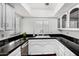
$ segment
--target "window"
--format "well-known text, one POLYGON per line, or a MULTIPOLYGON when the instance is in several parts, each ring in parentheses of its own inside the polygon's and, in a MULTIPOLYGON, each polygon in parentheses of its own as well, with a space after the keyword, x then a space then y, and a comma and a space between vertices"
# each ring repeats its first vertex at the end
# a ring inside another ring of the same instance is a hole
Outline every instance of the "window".
POLYGON ((43 21, 43 32, 44 34, 48 34, 49 32, 49 28, 48 21, 43 21))
POLYGON ((58 28, 60 28, 60 17, 58 20, 58 28))
POLYGON ((69 27, 72 28, 79 28, 79 8, 77 8, 73 9, 70 13, 70 22, 69 27))
POLYGON ((62 28, 66 28, 66 15, 63 15, 62 20, 62 28))
POLYGON ((35 33, 40 34, 48 34, 49 32, 49 24, 47 20, 37 20, 39 21, 35 21, 35 27, 34 25, 35 31, 34 29, 35 33))

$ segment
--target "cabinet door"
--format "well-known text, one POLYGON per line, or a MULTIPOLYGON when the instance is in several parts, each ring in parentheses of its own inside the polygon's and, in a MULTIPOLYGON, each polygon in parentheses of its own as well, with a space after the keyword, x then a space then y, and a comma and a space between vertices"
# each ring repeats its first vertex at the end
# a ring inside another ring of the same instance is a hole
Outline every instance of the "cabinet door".
POLYGON ((28 45, 26 41, 21 47, 21 56, 27 56, 28 54, 28 45))
POLYGON ((58 20, 58 28, 60 28, 60 17, 58 20))
POLYGON ((38 40, 29 40, 28 43, 28 54, 30 55, 34 55, 39 54, 37 55, 42 54, 55 54, 55 48, 56 50, 55 46, 56 48, 55 44, 55 40, 43 40, 45 39, 41 40, 42 39, 38 40))
POLYGON ((64 48, 63 50, 64 46, 57 40, 56 41, 56 55, 59 56, 64 56, 64 48))
POLYGON ((21 29, 21 17, 20 16, 16 14, 16 33, 20 33, 21 29))
POLYGON ((14 26, 14 21, 13 23, 14 19, 14 13, 15 15, 14 8, 10 5, 8 4, 4 4, 6 5, 6 30, 13 30, 14 26))
POLYGON ((66 14, 62 16, 62 28, 66 28, 66 26, 67 18, 66 20, 67 15, 66 14))
POLYGON ((57 42, 57 46, 58 44, 57 49, 57 53, 56 51, 57 56, 75 56, 75 54, 66 47, 61 43, 58 41, 57 42))
POLYGON ((3 17, 3 6, 1 2, 0 5, 0 28, 2 28, 2 25, 3 21, 2 23, 3 17))
POLYGON ((19 47, 10 54, 7 56, 21 56, 21 48, 19 47))

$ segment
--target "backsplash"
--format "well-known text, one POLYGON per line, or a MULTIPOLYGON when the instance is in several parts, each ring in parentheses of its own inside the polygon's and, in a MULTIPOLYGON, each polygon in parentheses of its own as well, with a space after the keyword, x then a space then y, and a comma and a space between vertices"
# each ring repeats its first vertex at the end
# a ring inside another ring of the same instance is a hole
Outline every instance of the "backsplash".
POLYGON ((61 34, 64 34, 75 38, 79 39, 79 31, 61 31, 61 34))
POLYGON ((3 31, 5 32, 0 32, 0 38, 3 38, 9 36, 14 35, 14 32, 12 31, 3 31))

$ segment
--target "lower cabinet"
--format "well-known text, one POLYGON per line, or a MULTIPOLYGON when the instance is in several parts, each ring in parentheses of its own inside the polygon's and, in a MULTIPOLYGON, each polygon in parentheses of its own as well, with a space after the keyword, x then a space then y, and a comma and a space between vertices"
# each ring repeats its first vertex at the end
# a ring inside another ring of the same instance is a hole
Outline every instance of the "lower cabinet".
POLYGON ((55 50, 57 56, 64 56, 64 49, 62 48, 64 48, 61 43, 57 40, 55 40, 56 49, 55 50))
POLYGON ((21 56, 27 56, 28 54, 28 45, 26 41, 21 47, 21 56))
POLYGON ((56 41, 57 48, 56 51, 57 49, 56 54, 58 56, 77 56, 75 54, 66 47, 61 43, 58 41, 56 41))
POLYGON ((18 47, 18 48, 8 55, 9 56, 21 56, 21 47, 18 47))
POLYGON ((28 52, 28 45, 26 41, 22 46, 18 47, 18 48, 8 55, 9 56, 27 56, 28 52))
POLYGON ((46 39, 41 39, 37 40, 33 39, 35 40, 29 40, 28 43, 28 48, 29 52, 28 50, 28 55, 37 55, 50 54, 56 54, 55 51, 54 51, 56 46, 53 44, 55 44, 54 39, 52 40, 53 39, 48 40, 50 39, 46 40, 48 39, 44 40, 46 39))
POLYGON ((28 54, 31 55, 45 54, 56 54, 58 56, 75 56, 75 54, 66 47, 61 43, 57 40, 56 39, 46 40, 42 40, 44 39, 40 40, 42 39, 38 40, 29 40, 28 45, 28 50, 29 48, 28 54))

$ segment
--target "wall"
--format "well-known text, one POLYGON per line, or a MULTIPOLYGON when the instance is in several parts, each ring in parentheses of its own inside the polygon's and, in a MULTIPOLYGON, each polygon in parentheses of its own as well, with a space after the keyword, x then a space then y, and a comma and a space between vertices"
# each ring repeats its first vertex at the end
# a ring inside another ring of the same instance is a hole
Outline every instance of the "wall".
POLYGON ((62 33, 60 34, 64 34, 72 37, 77 38, 79 39, 79 30, 72 30, 74 31, 70 30, 72 31, 68 30, 70 31, 66 30, 67 31, 64 30, 60 32, 62 33))
MULTIPOLYGON (((79 30, 63 30, 59 32, 62 34, 64 34, 72 37, 77 38, 79 39, 79 30)), ((78 5, 74 5, 74 6, 70 8, 70 7, 66 7, 68 8, 69 8, 69 9, 65 11, 66 12, 61 11, 61 16, 63 14, 76 7, 79 7, 79 3, 78 5)), ((66 9, 61 8, 64 10, 66 9)))
POLYGON ((23 19, 22 26, 22 32, 25 32, 29 34, 33 34, 33 27, 32 22, 28 20, 28 17, 27 19, 23 19))
MULTIPOLYGON (((37 18, 33 17, 35 18, 31 17, 33 18, 25 18, 23 19, 23 23, 21 24, 23 24, 22 28, 23 26, 22 31, 23 32, 27 32, 25 33, 31 34, 36 33, 37 34, 40 28, 41 27, 35 26, 37 25, 36 22, 37 21, 45 20, 49 22, 48 23, 49 28, 48 26, 49 32, 49 33, 46 33, 49 34, 50 33, 53 34, 59 33, 57 29, 57 19, 56 18, 52 18, 48 17, 49 18, 44 17, 46 18, 42 17, 35 17, 37 18)), ((46 30, 46 29, 45 28, 45 30, 46 30)))

